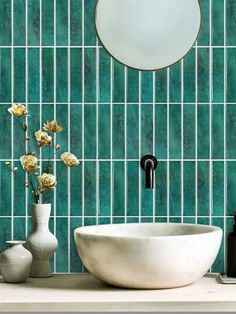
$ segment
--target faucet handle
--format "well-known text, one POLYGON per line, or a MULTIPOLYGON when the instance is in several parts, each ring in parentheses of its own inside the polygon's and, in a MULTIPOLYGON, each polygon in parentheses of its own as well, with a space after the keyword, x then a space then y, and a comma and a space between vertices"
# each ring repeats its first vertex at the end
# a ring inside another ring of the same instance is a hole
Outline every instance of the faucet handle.
POLYGON ((140 165, 143 170, 145 170, 146 165, 145 167, 146 161, 148 161, 149 160, 153 162, 153 170, 155 170, 158 164, 158 162, 155 156, 151 155, 146 155, 142 157, 140 161, 140 165))

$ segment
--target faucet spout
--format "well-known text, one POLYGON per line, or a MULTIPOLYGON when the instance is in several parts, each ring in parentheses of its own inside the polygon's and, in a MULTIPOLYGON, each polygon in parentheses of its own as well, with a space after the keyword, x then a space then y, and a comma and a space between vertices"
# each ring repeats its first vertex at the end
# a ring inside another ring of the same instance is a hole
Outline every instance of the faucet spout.
POLYGON ((154 187, 154 172, 156 168, 158 163, 156 158, 154 156, 150 155, 147 155, 142 158, 140 163, 142 168, 145 172, 145 188, 149 189, 153 189, 154 187))

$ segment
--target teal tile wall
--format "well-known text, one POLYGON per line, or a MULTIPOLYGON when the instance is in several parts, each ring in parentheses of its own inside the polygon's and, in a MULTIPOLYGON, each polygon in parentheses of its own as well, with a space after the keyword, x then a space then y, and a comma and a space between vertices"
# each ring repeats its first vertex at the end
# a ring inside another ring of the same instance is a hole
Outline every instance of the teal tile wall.
MULTIPOLYGON (((83 268, 76 253, 73 237, 73 229, 82 225, 130 222, 176 222, 214 224, 224 229, 224 240, 212 271, 223 271, 225 266, 225 237, 232 223, 230 215, 236 208, 236 55, 236 0, 201 0, 202 16, 201 31, 197 42, 187 56, 172 67, 155 72, 139 72, 125 67, 110 57, 102 47, 96 37, 93 20, 95 0, 0 0, 0 211, 0 249, 5 248, 5 240, 25 238, 31 230, 29 205, 33 200, 23 187, 24 175, 19 163, 21 136, 17 124, 13 126, 7 108, 14 102, 24 103, 30 112, 29 124, 30 130, 39 128, 43 120, 55 118, 64 125, 64 133, 56 137, 64 150, 70 150, 79 157, 82 165, 70 171, 64 168, 59 160, 53 161, 59 186, 51 196, 52 208, 50 227, 59 240, 59 248, 52 262, 55 272, 82 272, 83 268), (156 188, 152 191, 144 190, 144 173, 139 167, 139 158, 145 154, 155 154, 159 160, 156 176, 156 188), (15 178, 10 176, 3 163, 9 160, 14 161, 14 165, 19 167, 19 173, 15 178)), ((42 151, 42 164, 48 155, 42 151)))

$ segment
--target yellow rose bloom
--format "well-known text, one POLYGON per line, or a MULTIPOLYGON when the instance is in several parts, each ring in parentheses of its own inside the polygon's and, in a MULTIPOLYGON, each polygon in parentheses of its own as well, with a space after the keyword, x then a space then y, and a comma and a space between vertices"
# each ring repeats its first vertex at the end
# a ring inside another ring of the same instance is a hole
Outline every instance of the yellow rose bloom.
POLYGON ((40 187, 40 189, 44 189, 49 190, 54 189, 54 188, 56 185, 56 179, 54 175, 46 173, 44 173, 40 176, 38 176, 38 180, 40 187))
POLYGON ((31 155, 24 155, 20 157, 20 161, 23 168, 26 172, 31 172, 36 171, 38 167, 37 166, 37 158, 35 156, 31 155))
POLYGON ((44 132, 40 130, 39 130, 35 132, 35 136, 37 141, 40 147, 41 146, 51 146, 52 144, 52 137, 47 134, 49 133, 45 132, 44 132))
POLYGON ((27 116, 28 114, 27 110, 25 106, 21 104, 13 104, 12 107, 8 108, 8 111, 13 115, 19 117, 23 116, 27 116))
POLYGON ((71 153, 67 152, 64 152, 61 156, 61 158, 65 165, 69 167, 77 166, 80 163, 76 156, 71 153))
POLYGON ((54 120, 50 121, 48 120, 45 124, 44 122, 44 126, 43 129, 49 132, 56 133, 61 132, 63 129, 63 127, 54 120))

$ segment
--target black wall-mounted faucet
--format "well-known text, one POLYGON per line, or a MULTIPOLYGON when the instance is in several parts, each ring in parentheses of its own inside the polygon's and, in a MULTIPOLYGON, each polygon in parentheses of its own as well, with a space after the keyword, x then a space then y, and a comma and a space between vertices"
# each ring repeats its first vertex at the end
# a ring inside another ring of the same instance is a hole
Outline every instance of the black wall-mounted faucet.
POLYGON ((157 166, 158 162, 156 158, 154 156, 150 155, 146 155, 141 159, 140 164, 142 168, 145 172, 145 187, 148 189, 153 189, 154 187, 154 172, 157 166))

